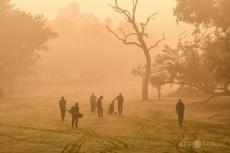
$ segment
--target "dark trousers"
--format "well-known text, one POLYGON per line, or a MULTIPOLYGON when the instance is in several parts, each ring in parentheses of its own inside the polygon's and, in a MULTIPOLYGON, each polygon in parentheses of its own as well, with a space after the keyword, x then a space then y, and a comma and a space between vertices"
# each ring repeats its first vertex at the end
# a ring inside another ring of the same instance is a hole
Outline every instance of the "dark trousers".
POLYGON ((121 116, 123 112, 123 103, 118 103, 118 112, 121 116))
POLYGON ((64 109, 60 109, 61 113, 61 117, 62 121, 64 121, 66 110, 64 109))
POLYGON ((98 107, 98 117, 103 117, 103 108, 102 107, 98 107))
POLYGON ((184 118, 184 112, 178 112, 178 121, 180 126, 182 126, 182 125, 184 118))
POLYGON ((72 115, 72 127, 73 127, 77 128, 78 126, 78 117, 75 116, 77 115, 72 115))

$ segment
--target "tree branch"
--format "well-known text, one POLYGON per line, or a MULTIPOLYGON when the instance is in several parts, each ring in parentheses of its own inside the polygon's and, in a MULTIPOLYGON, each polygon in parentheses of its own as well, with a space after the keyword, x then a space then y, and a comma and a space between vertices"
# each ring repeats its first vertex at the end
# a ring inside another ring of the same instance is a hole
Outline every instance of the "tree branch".
POLYGON ((129 22, 130 20, 131 22, 131 15, 129 11, 125 9, 120 8, 118 4, 117 0, 115 0, 115 5, 113 5, 109 4, 110 7, 115 11, 126 16, 129 22))
POLYGON ((180 33, 178 37, 178 43, 181 47, 182 43, 182 39, 183 41, 187 36, 186 31, 185 31, 181 33, 180 33))
POLYGON ((126 34, 122 28, 119 28, 119 29, 124 36, 128 39, 128 37, 133 36, 137 36, 137 37, 139 36, 135 33, 132 33, 126 34))
POLYGON ((138 3, 139 0, 133 0, 133 12, 132 17, 133 21, 135 21, 135 17, 138 3))
POLYGON ((124 43, 124 44, 129 45, 133 45, 137 46, 141 48, 141 45, 136 42, 132 41, 129 41, 127 40, 129 36, 136 35, 135 33, 126 34, 121 28, 119 29, 122 33, 124 36, 125 37, 120 37, 118 34, 113 31, 107 26, 108 31, 112 33, 116 38, 124 43))
POLYGON ((144 35, 145 35, 145 32, 146 28, 150 21, 154 19, 153 17, 157 15, 159 13, 157 12, 153 13, 155 14, 150 15, 147 19, 145 23, 141 23, 141 27, 142 29, 141 34, 144 35))
POLYGON ((200 43, 204 40, 210 36, 210 32, 209 34, 208 31, 210 29, 206 29, 203 33, 202 32, 200 36, 199 33, 195 34, 195 42, 194 40, 195 43, 194 44, 196 45, 200 43), (208 34, 207 35, 207 33, 208 33, 208 34))
POLYGON ((150 51, 151 50, 159 45, 159 43, 160 43, 165 40, 165 37, 164 32, 162 38, 157 41, 150 47, 149 48, 148 50, 150 51))

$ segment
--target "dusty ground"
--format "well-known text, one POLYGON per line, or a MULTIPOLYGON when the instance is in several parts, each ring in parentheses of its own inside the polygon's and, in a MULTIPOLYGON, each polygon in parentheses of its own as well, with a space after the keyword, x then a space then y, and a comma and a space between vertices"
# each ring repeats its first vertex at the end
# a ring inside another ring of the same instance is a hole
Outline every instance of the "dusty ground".
MULTIPOLYGON (((213 103, 206 105, 195 103, 190 99, 185 99, 186 104, 185 125, 183 129, 179 127, 176 120, 175 107, 176 99, 166 99, 159 101, 143 102, 132 100, 126 100, 125 105, 125 111, 123 116, 116 115, 110 116, 107 115, 103 118, 97 118, 96 114, 90 113, 86 95, 82 94, 80 105, 81 111, 84 115, 84 118, 80 120, 79 129, 72 129, 70 126, 70 115, 67 113, 66 121, 62 122, 59 114, 58 101, 60 97, 57 93, 53 94, 44 94, 44 95, 16 98, 8 98, 0 100, 0 153, 112 153, 175 153, 179 152, 198 153, 230 153, 230 103, 228 98, 222 98, 213 103)), ((73 93, 71 94, 65 94, 68 102, 68 108, 72 106, 76 100, 77 95, 73 93)), ((104 107, 106 111, 109 103, 108 97, 104 102, 104 107)))

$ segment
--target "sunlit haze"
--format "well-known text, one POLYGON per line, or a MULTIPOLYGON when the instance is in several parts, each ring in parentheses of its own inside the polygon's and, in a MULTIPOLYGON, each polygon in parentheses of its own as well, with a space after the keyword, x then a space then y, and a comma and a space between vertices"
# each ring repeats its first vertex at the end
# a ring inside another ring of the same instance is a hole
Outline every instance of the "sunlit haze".
MULTIPOLYGON (((97 16, 101 18, 113 17, 115 16, 112 10, 108 6, 108 4, 111 4, 115 1, 111 0, 12 0, 16 7, 23 9, 34 14, 43 14, 50 19, 50 20, 55 18, 60 8, 65 7, 69 4, 72 3, 77 3, 80 5, 80 9, 84 12, 95 14, 97 16)), ((142 19, 154 12, 159 12, 158 20, 160 20, 160 22, 168 23, 175 22, 172 12, 173 11, 173 7, 175 7, 175 0, 151 0, 153 1, 147 0, 142 0, 140 5, 138 6, 139 10, 138 13, 139 15, 142 19)), ((122 6, 129 6, 130 3, 131 5, 131 1, 126 0, 125 2, 121 2, 122 6)))
POLYGON ((230 147, 230 0, 0 0, 0 153, 229 153, 230 147))

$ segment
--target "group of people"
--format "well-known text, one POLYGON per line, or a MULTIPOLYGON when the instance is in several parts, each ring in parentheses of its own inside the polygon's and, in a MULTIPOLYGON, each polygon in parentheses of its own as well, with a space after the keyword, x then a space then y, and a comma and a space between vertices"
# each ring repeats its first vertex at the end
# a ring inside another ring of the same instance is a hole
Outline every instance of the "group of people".
MULTIPOLYGON (((103 96, 100 96, 97 100, 97 98, 93 93, 90 98, 91 113, 92 112, 96 112, 96 109, 98 113, 98 117, 103 117, 103 96)), ((80 117, 81 119, 83 116, 80 112, 79 106, 77 102, 76 102, 74 106, 69 110, 67 111, 72 114, 72 127, 78 127, 78 122, 80 117)), ((122 115, 123 113, 123 106, 124 98, 120 92, 119 96, 118 96, 113 100, 109 106, 108 114, 112 115, 114 112, 114 107, 115 101, 118 101, 118 109, 119 115, 122 115)), ((59 102, 59 105, 61 114, 61 118, 63 122, 64 121, 66 113, 66 105, 67 103, 64 97, 63 96, 59 102)))
MULTIPOLYGON (((76 127, 77 129, 78 125, 78 121, 80 117, 81 118, 84 116, 80 113, 79 109, 80 110, 77 101, 74 106, 70 108, 72 109, 68 110, 69 114, 70 112, 72 116, 72 127, 76 127)), ((64 121, 66 112, 66 101, 64 97, 63 96, 59 102, 59 105, 61 113, 61 117, 62 121, 64 121)))
MULTIPOLYGON (((90 98, 91 113, 92 112, 96 112, 96 108, 97 109, 98 115, 98 117, 103 117, 103 96, 100 96, 97 100, 97 97, 93 93, 90 98)), ((115 101, 117 101, 118 107, 118 111, 119 115, 122 115, 123 113, 123 108, 124 98, 121 93, 109 104, 108 114, 111 115, 115 113, 114 111, 115 105, 115 101)), ((80 111, 77 101, 74 106, 69 110, 68 111, 72 116, 72 127, 78 128, 78 125, 79 118, 81 118, 84 116, 80 113, 79 109, 80 111)), ((184 116, 185 106, 183 102, 182 99, 179 99, 176 105, 176 112, 178 116, 178 121, 180 126, 184 126, 183 125, 184 116)), ((66 112, 66 101, 64 97, 63 96, 59 102, 59 105, 61 113, 61 117, 62 121, 64 121, 66 112)))
MULTIPOLYGON (((103 96, 100 96, 97 100, 97 97, 93 94, 95 93, 93 93, 90 98, 91 112, 96 112, 96 108, 98 112, 98 117, 103 117, 103 101, 102 103, 103 99, 103 96)), ((110 103, 108 111, 108 114, 111 115, 115 113, 114 110, 115 106, 113 105, 115 105, 115 101, 117 101, 118 107, 118 111, 119 115, 122 115, 123 113, 123 108, 124 98, 121 92, 114 100, 110 103)))

